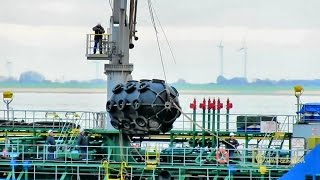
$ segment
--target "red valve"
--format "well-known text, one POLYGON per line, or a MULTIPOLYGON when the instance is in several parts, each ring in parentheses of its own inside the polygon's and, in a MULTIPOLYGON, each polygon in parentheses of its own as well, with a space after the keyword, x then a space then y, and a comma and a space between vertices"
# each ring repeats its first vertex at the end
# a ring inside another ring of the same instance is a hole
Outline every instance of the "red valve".
POLYGON ((196 110, 197 106, 196 105, 196 99, 194 97, 193 103, 190 103, 190 108, 194 110, 196 110))
POLYGON ((228 97, 226 107, 227 111, 228 110, 234 107, 233 106, 233 105, 230 101, 228 97))
POLYGON ((208 109, 211 109, 216 110, 216 102, 215 98, 214 98, 212 103, 209 103, 208 101, 208 109))
POLYGON ((210 109, 209 106, 211 103, 211 99, 209 97, 208 102, 207 110, 208 109, 210 109))
POLYGON ((203 102, 204 103, 200 103, 199 107, 204 110, 206 109, 206 101, 204 97, 203 102))
POLYGON ((217 105, 217 109, 219 110, 223 108, 223 103, 220 102, 220 98, 218 98, 217 105))

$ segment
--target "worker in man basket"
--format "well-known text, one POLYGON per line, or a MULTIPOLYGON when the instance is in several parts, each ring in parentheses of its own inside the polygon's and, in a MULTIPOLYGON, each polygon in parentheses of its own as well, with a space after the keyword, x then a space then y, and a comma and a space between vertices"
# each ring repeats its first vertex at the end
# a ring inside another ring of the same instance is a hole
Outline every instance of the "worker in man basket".
POLYGON ((99 47, 100 54, 102 54, 102 41, 103 35, 105 32, 104 28, 102 27, 100 23, 97 24, 97 25, 93 27, 93 31, 95 32, 94 39, 94 46, 93 53, 96 54, 97 47, 99 47))

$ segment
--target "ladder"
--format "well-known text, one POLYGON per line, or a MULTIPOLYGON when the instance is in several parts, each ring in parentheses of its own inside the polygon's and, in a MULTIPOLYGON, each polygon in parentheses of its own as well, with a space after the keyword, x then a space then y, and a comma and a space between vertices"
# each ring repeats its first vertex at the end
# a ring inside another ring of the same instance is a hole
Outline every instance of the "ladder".
MULTIPOLYGON (((59 150, 62 144, 64 144, 68 137, 69 139, 68 145, 69 144, 74 141, 77 136, 78 134, 79 136, 80 131, 81 130, 77 129, 78 124, 80 124, 81 119, 79 119, 80 116, 75 112, 67 112, 65 115, 66 119, 66 123, 65 121, 64 123, 58 138, 57 141, 57 150, 59 150), (76 126, 77 127, 71 127, 73 125, 72 123, 73 121, 76 126), (70 119, 70 114, 72 117, 72 119, 70 119), (73 120, 71 122, 67 121, 69 120, 73 120), (70 127, 71 129, 71 131, 70 132, 70 127)), ((69 147, 68 149, 70 149, 69 147)))
POLYGON ((160 153, 158 149, 156 148, 148 147, 146 151, 146 162, 145 160, 146 165, 145 169, 148 170, 152 170, 156 169, 157 165, 161 164, 160 163, 160 153))
POLYGON ((105 168, 105 174, 106 172, 104 180, 125 180, 125 177, 126 173, 125 175, 126 169, 130 166, 128 166, 127 162, 124 161, 121 163, 119 173, 116 178, 111 178, 110 175, 110 168, 109 164, 110 165, 108 161, 106 159, 103 163, 103 167, 105 168))
POLYGON ((287 133, 283 132, 275 132, 271 137, 268 145, 268 149, 271 149, 269 148, 274 147, 278 149, 282 149, 286 136, 287 138, 287 133))

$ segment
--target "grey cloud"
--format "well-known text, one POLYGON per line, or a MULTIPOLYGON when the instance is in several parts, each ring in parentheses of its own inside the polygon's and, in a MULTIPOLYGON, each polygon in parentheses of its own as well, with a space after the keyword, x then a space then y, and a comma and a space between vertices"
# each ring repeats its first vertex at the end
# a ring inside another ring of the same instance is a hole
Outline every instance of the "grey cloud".
POLYGON ((37 26, 41 25, 42 26, 48 25, 52 26, 56 25, 75 26, 79 26, 95 24, 98 20, 103 21, 109 21, 110 7, 108 1, 104 0, 38 0, 6 0, 1 2, 0 11, 0 22, 3 23, 25 25, 37 26))
POLYGON ((216 26, 245 26, 251 28, 273 27, 278 28, 301 28, 320 27, 320 23, 319 18, 320 14, 318 10, 320 7, 320 1, 316 0, 280 0, 203 0, 199 1, 189 0, 181 0, 167 1, 164 4, 163 0, 159 0, 154 3, 155 8, 156 8, 161 19, 167 24, 174 25, 197 26, 201 25, 216 26))
MULTIPOLYGON (((311 28, 320 27, 319 15, 320 1, 316 0, 266 0, 200 0, 196 1, 192 0, 152 0, 153 4, 162 23, 166 25, 179 26, 240 26, 245 26, 251 28, 275 27, 278 28, 311 28)), ((56 25, 87 26, 98 21, 103 21, 108 22, 111 11, 108 0, 29 0, 5 0, 1 2, 0 11, 0 23, 8 23, 28 25, 56 25)), ((139 0, 138 17, 138 25, 143 26, 150 26, 150 16, 148 10, 147 0, 139 0)))

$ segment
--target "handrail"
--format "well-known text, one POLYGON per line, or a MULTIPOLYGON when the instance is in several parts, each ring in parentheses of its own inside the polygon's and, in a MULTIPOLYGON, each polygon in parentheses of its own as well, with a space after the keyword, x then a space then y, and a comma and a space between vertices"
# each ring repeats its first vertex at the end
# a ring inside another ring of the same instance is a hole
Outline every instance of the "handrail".
MULTIPOLYGON (((81 111, 74 111, 76 115, 70 118, 69 116, 65 116, 66 113, 70 113, 70 111, 59 111, 37 110, 10 110, 13 114, 8 121, 0 122, 0 129, 10 128, 20 128, 25 129, 30 128, 35 130, 43 130, 55 128, 60 128, 63 132, 69 130, 72 125, 68 123, 73 123, 73 125, 83 125, 82 128, 93 129, 103 129, 107 127, 101 126, 101 122, 100 124, 90 123, 96 121, 94 116, 89 115, 93 113, 98 114, 102 113, 105 114, 108 112, 103 112, 81 111), (11 123, 9 124, 1 124, 1 123, 11 123), (68 129, 68 124, 70 125, 68 129)), ((0 119, 7 119, 6 112, 2 115, 1 111, 5 112, 7 110, 0 110, 0 119)), ((106 119, 101 119, 101 121, 106 121, 106 119)), ((107 126, 107 123, 102 124, 107 126)), ((105 118, 107 116, 102 116, 105 118)))
MULTIPOLYGON (((300 162, 303 161, 304 155, 310 151, 305 149, 286 150, 274 149, 266 149, 262 148, 258 149, 254 148, 245 148, 239 149, 240 155, 236 156, 229 160, 228 164, 232 162, 241 165, 253 166, 260 165, 266 165, 270 167, 287 167, 300 162), (275 153, 262 153, 265 152, 271 152, 271 151, 275 153), (246 156, 246 152, 250 152, 246 156)), ((220 165, 217 161, 211 162, 212 159, 215 159, 215 152, 218 149, 212 148, 170 148, 155 154, 156 158, 159 158, 159 162, 156 163, 160 166, 181 165, 189 166, 200 165, 196 163, 201 163, 201 166, 220 165), (206 164, 202 162, 207 161, 206 164), (161 164, 159 163, 161 158, 161 164)), ((47 161, 45 157, 43 160, 43 155, 46 155, 46 145, 22 144, 11 144, 7 145, 8 150, 7 157, 2 159, 0 166, 5 164, 14 159, 18 163, 22 163, 26 161, 29 161, 33 163, 44 163, 47 161), (41 150, 39 151, 28 151, 35 147, 41 150), (15 159, 18 155, 21 159, 15 159), (34 158, 27 158, 32 157, 34 158)), ((56 163, 79 164, 79 160, 75 156, 80 154, 75 151, 67 151, 74 145, 64 145, 65 148, 56 151, 55 154, 57 158, 49 163, 56 163)), ((97 159, 97 157, 107 157, 109 153, 97 153, 97 151, 88 151, 88 158, 80 161, 86 163, 101 164, 101 159, 97 159)), ((151 154, 144 154, 144 161, 136 162, 138 161, 126 162, 129 164, 135 164, 146 165, 148 159, 151 154)), ((87 146, 88 149, 111 148, 113 149, 120 148, 119 146, 87 146)), ((137 147, 122 147, 126 150, 124 156, 136 156, 130 153, 137 147)), ((120 156, 115 151, 111 156, 120 156)), ((115 162, 109 161, 109 164, 116 163, 122 163, 120 162, 115 162)), ((138 148, 138 152, 144 149, 138 148)))
MULTIPOLYGON (((22 120, 24 123, 28 123, 30 128, 30 124, 35 123, 40 121, 47 122, 53 122, 57 121, 62 123, 66 122, 70 122, 70 118, 65 117, 66 112, 67 113, 71 111, 51 111, 45 110, 9 110, 12 114, 10 118, 12 127, 18 128, 22 120), (53 115, 49 119, 48 113, 53 115)), ((247 116, 245 117, 254 116, 272 116, 276 117, 280 127, 278 132, 282 132, 291 133, 293 130, 293 125, 297 122, 296 115, 285 115, 247 114, 228 114, 230 120, 229 121, 229 127, 228 131, 233 132, 238 132, 237 125, 240 123, 236 121, 236 116, 247 116)), ((83 128, 90 129, 105 129, 108 123, 100 124, 102 123, 92 123, 97 121, 95 116, 90 115, 93 114, 104 114, 105 121, 107 121, 107 112, 105 111, 94 112, 88 111, 73 111, 78 114, 79 118, 79 123, 83 128)), ((172 130, 192 131, 192 123, 184 117, 182 116, 175 121, 174 126, 172 130)), ((214 132, 221 132, 226 131, 226 116, 227 114, 219 113, 220 119, 220 129, 215 129, 214 132)), ((7 110, 0 110, 0 119, 7 119, 7 110)), ((196 115, 197 123, 202 124, 202 113, 197 113, 196 115)), ((248 128, 241 132, 252 132, 248 128)), ((34 124, 33 128, 41 128, 41 126, 35 126, 34 124)), ((212 115, 212 113, 208 114, 206 112, 205 116, 212 115)), ((191 117, 192 113, 187 113, 191 117)), ((196 131, 200 130, 197 126, 196 131)), ((247 123, 247 120, 243 122, 243 123, 247 123)))

